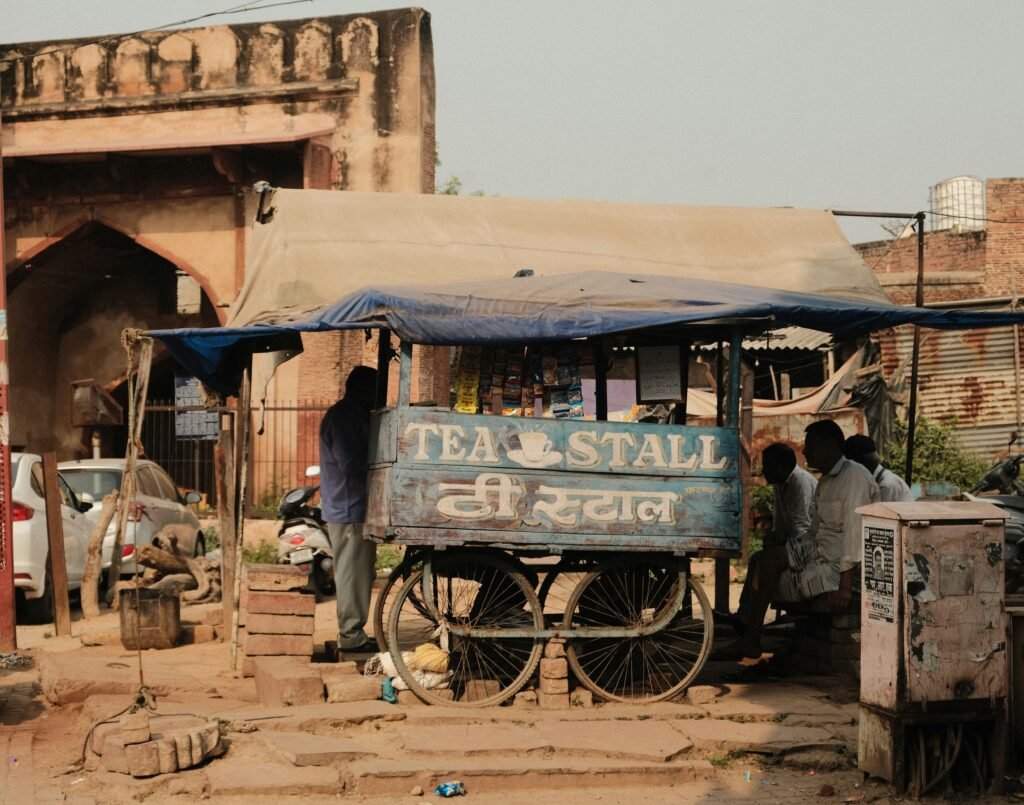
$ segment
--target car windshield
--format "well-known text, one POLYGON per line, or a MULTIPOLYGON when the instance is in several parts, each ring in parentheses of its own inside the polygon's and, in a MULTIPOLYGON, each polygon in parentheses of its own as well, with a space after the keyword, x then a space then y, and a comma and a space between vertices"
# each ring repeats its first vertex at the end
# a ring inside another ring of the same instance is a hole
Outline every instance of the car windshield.
POLYGON ((100 499, 110 492, 119 490, 121 485, 122 471, 114 469, 83 469, 62 469, 61 473, 65 480, 79 498, 95 501, 100 499))

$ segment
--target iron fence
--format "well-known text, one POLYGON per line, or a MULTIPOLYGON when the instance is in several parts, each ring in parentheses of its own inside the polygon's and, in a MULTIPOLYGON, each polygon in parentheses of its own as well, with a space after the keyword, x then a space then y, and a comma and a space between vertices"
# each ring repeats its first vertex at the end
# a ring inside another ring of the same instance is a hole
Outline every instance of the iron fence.
POLYGON ((319 478, 306 478, 306 468, 319 464, 319 429, 322 418, 334 401, 320 401, 314 400, 294 403, 278 402, 266 408, 262 415, 262 433, 258 433, 261 422, 261 413, 258 408, 253 411, 252 440, 250 450, 248 496, 248 509, 254 516, 273 516, 283 492, 296 487, 319 483, 319 478))
MULTIPOLYGON (((319 427, 323 416, 333 401, 278 402, 261 410, 253 409, 247 480, 247 510, 253 516, 274 516, 282 494, 289 489, 318 481, 306 478, 306 468, 319 463, 319 427)), ((196 413, 196 408, 177 406, 171 401, 154 401, 147 403, 142 435, 145 456, 161 465, 179 486, 202 493, 211 507, 217 506, 214 462, 215 438, 184 438, 180 436, 182 414, 196 413)), ((234 415, 230 409, 221 408, 210 411, 216 415, 234 415)))

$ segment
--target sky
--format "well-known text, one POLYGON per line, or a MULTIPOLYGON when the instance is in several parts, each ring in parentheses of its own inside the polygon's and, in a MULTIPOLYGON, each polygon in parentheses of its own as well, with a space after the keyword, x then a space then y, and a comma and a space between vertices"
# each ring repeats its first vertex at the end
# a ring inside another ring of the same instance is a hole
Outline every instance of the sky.
MULTIPOLYGON (((952 176, 1005 177, 1022 175, 1024 50, 1018 43, 1024 24, 1024 3, 1007 0, 847 0, 615 0, 421 0, 432 16, 437 82, 437 132, 441 180, 457 175, 465 190, 503 196, 746 206, 772 206, 912 212, 928 207, 928 187, 952 176)), ((174 4, 135 0, 6 0, 0 27, 0 41, 12 42, 84 37, 145 29, 228 8, 237 0, 178 0, 174 4)), ((252 22, 375 11, 366 0, 314 0, 255 11, 212 17, 190 25, 252 22)), ((889 238, 877 220, 840 219, 853 242, 889 238)))

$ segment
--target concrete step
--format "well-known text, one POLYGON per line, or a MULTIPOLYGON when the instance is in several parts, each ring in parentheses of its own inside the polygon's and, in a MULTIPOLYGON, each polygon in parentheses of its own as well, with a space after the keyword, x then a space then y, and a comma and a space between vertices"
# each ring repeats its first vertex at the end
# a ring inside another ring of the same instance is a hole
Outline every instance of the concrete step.
POLYGON ((575 789, 610 786, 666 786, 714 779, 714 768, 709 762, 702 760, 688 760, 659 763, 632 762, 624 760, 599 760, 587 758, 563 758, 555 759, 510 757, 506 758, 462 758, 455 761, 438 759, 430 764, 423 759, 373 760, 355 762, 342 773, 347 782, 346 790, 365 796, 406 794, 416 785, 431 793, 441 782, 456 780, 463 782, 469 794, 480 793, 496 794, 525 788, 550 789, 575 789))

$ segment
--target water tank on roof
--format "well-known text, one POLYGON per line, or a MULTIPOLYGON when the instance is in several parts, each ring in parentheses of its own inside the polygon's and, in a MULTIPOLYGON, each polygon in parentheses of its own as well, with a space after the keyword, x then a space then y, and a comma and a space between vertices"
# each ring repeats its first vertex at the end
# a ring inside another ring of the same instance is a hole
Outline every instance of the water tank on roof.
POLYGON ((934 185, 930 190, 930 228, 934 231, 942 230, 971 231, 985 229, 985 180, 970 176, 957 176, 934 185))

